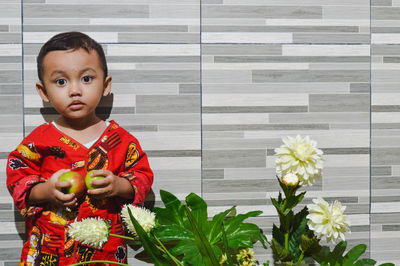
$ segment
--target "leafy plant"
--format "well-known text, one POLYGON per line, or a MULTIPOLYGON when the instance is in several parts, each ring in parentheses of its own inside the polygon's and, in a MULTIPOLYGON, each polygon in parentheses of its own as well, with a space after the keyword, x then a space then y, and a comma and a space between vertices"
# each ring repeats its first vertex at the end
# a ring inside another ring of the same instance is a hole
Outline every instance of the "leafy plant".
POLYGON ((256 224, 242 222, 248 218, 260 215, 262 211, 254 211, 243 214, 235 215, 235 206, 229 209, 217 214, 210 220, 208 219, 207 206, 206 202, 200 197, 194 193, 189 194, 185 199, 186 205, 182 204, 179 199, 167 191, 161 190, 160 193, 165 208, 155 207, 153 210, 157 218, 157 223, 154 234, 162 243, 177 243, 170 251, 172 255, 182 259, 182 262, 193 265, 219 265, 216 259, 222 256, 224 248, 224 232, 226 239, 226 244, 230 249, 249 248, 253 247, 253 242, 260 241, 265 246, 265 238, 256 224))
MULTIPOLYGON (((349 266, 353 265, 360 266, 372 266, 376 264, 375 260, 367 258, 359 259, 366 250, 366 244, 360 244, 356 246, 351 249, 345 254, 344 253, 346 249, 347 245, 347 241, 341 241, 334 247, 333 251, 330 251, 329 247, 323 246, 319 253, 313 255, 313 258, 322 266, 334 266, 338 265, 345 266, 349 266)), ((386 263, 379 266, 394 266, 394 264, 390 263, 386 263)))

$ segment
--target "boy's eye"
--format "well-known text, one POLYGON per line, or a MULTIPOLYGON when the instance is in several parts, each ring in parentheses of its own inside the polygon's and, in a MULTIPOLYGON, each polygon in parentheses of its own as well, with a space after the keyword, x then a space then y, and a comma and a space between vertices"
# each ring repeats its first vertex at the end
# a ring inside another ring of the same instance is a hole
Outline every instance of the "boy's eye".
POLYGON ((57 81, 56 79, 56 84, 61 86, 66 84, 66 80, 64 79, 58 79, 57 81))
POLYGON ((82 79, 82 81, 86 83, 92 81, 93 77, 89 76, 84 76, 82 79))

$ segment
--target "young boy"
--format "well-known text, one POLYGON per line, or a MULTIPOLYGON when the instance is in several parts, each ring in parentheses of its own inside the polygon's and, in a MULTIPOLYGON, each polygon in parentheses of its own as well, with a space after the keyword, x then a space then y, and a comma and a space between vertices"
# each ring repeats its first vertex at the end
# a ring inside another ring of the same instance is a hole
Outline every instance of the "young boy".
POLYGON ((101 248, 96 248, 77 242, 68 236, 68 225, 75 220, 79 221, 88 217, 99 217, 111 223, 111 233, 120 234, 124 232, 119 212, 122 206, 128 203, 139 204, 143 202, 153 182, 153 174, 149 166, 147 156, 142 150, 136 138, 123 129, 114 121, 103 121, 96 115, 95 110, 102 97, 110 94, 112 78, 108 75, 106 61, 102 47, 85 34, 77 32, 66 32, 52 37, 41 49, 37 59, 39 81, 35 86, 42 100, 51 103, 60 115, 57 120, 41 125, 25 138, 17 148, 9 155, 7 165, 7 186, 17 208, 25 218, 28 239, 23 247, 20 265, 69 265, 76 262, 95 260, 107 260, 126 263, 127 259, 125 242, 121 238, 113 237, 101 248), (94 170, 92 175, 106 177, 90 182, 96 188, 90 190, 82 197, 72 194, 63 194, 62 189, 71 186, 70 182, 57 181, 62 174, 71 170, 79 172, 84 178, 89 171, 94 170))

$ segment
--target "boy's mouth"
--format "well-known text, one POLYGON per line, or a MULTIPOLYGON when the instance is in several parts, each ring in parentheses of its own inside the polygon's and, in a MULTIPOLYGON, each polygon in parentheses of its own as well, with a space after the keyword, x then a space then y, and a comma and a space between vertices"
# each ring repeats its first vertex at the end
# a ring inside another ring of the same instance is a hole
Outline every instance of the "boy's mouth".
POLYGON ((69 105, 70 109, 75 110, 81 109, 82 108, 84 104, 82 102, 78 101, 74 101, 69 105))

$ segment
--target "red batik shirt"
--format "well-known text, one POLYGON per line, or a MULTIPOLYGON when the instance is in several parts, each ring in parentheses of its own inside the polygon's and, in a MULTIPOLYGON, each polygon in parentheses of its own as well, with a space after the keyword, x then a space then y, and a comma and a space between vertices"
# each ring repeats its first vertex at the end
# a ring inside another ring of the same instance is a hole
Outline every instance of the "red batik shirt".
POLYGON ((23 247, 20 265, 68 265, 76 262, 94 260, 107 260, 127 263, 126 243, 122 238, 110 237, 108 242, 101 248, 95 248, 83 244, 70 238, 67 233, 69 224, 90 217, 99 217, 111 223, 111 234, 124 234, 120 213, 122 206, 129 203, 138 204, 143 203, 145 198, 151 187, 153 180, 153 173, 149 166, 147 156, 142 150, 137 139, 112 120, 101 136, 92 146, 88 148, 59 130, 51 123, 43 124, 37 128, 23 140, 16 150, 10 153, 7 163, 7 187, 14 200, 15 205, 25 219, 28 238, 23 247), (47 205, 32 207, 26 205, 27 196, 34 185, 40 182, 44 182, 60 169, 69 169, 79 172, 84 178, 89 170, 109 169, 115 175, 129 180, 135 191, 135 198, 130 202, 118 197, 99 200, 84 196, 81 200, 78 210, 72 211, 63 208, 47 205))

